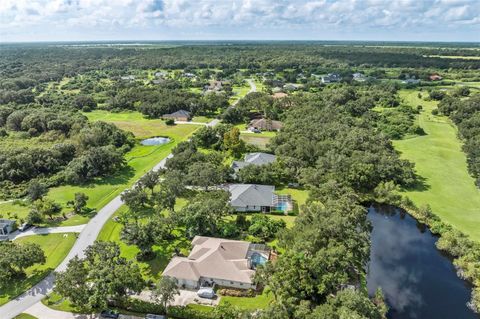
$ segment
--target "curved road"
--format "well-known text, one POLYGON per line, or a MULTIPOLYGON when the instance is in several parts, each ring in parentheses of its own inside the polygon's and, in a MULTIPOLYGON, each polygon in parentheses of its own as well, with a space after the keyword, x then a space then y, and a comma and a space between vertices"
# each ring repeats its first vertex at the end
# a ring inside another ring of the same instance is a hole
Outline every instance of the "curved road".
MULTIPOLYGON (((91 219, 85 226, 81 232, 77 240, 67 256, 59 266, 54 271, 65 271, 69 261, 76 256, 83 257, 85 249, 94 243, 104 225, 111 217, 123 204, 119 195, 98 211, 96 216, 91 219)), ((0 318, 5 319, 9 319, 13 318, 42 300, 48 294, 52 292, 54 286, 55 274, 51 273, 41 281, 30 289, 4 305, 0 307, 0 318)), ((173 155, 170 154, 156 165, 152 170, 158 170, 165 167, 166 160, 173 155)), ((247 80, 251 87, 250 92, 256 92, 256 87, 252 79, 247 80)), ((208 123, 207 126, 216 126, 220 121, 216 119, 208 123)))

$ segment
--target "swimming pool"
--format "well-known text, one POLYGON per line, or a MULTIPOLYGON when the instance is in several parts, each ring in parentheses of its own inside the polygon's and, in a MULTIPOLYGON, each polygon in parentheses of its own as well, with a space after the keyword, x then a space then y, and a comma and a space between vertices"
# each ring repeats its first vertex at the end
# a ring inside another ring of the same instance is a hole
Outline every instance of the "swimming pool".
POLYGON ((252 254, 251 259, 251 263, 253 267, 256 267, 258 265, 264 265, 268 260, 268 258, 261 254, 256 252, 252 254))

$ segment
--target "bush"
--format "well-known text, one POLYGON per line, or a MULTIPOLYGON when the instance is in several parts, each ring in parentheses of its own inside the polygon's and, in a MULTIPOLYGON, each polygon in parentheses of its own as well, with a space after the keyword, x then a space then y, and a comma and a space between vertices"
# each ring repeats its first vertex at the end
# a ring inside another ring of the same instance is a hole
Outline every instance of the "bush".
POLYGON ((42 214, 38 211, 37 210, 33 210, 29 212, 26 219, 26 223, 33 224, 38 224, 43 222, 43 218, 42 214))
POLYGON ((170 119, 166 119, 165 122, 166 125, 171 125, 169 126, 174 125, 175 125, 175 123, 174 119, 168 118, 170 119))

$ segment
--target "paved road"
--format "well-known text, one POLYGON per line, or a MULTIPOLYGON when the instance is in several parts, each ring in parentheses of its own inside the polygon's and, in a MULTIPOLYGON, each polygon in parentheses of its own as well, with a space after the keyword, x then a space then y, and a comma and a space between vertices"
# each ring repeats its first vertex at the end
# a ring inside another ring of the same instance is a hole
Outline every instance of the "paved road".
POLYGON ((56 233, 69 233, 73 232, 76 233, 80 233, 85 228, 86 224, 75 226, 52 227, 38 227, 32 228, 24 232, 16 231, 9 234, 9 240, 14 240, 23 237, 36 235, 40 235, 56 233))
MULTIPOLYGON (((119 195, 100 210, 98 211, 97 215, 90 220, 88 224, 85 225, 78 238, 68 255, 63 261, 54 271, 64 271, 72 258, 76 256, 83 257, 85 249, 89 246, 93 244, 104 225, 111 217, 123 204, 119 195)), ((54 285, 55 275, 51 273, 36 285, 21 295, 4 305, 0 307, 0 319, 10 319, 18 315, 42 300, 48 294, 52 292, 54 285)), ((173 155, 170 154, 158 163, 152 170, 158 170, 165 167, 166 160, 173 155)), ((209 126, 214 126, 219 123, 219 120, 214 120, 207 124, 209 126)))
MULTIPOLYGON (((32 315, 39 319, 96 319, 101 317, 97 314, 75 314, 68 312, 54 310, 46 306, 40 302, 39 302, 34 305, 26 310, 25 313, 32 315)), ((141 317, 126 315, 120 315, 119 319, 136 319, 141 317)))

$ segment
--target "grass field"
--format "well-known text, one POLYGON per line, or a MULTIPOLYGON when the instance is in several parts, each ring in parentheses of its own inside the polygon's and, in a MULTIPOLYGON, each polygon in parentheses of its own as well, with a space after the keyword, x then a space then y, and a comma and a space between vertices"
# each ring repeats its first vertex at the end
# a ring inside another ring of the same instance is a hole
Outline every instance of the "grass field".
POLYGON ((445 116, 435 116, 430 113, 436 106, 437 102, 419 99, 415 90, 404 90, 399 93, 404 101, 413 106, 422 105, 424 109, 418 117, 418 124, 424 129, 427 135, 393 142, 395 147, 401 153, 401 157, 409 160, 415 163, 415 167, 418 174, 423 180, 422 185, 414 189, 405 190, 404 194, 411 198, 417 206, 429 204, 436 215, 449 224, 469 235, 476 241, 480 241, 480 191, 476 187, 472 178, 467 171, 466 157, 461 148, 461 142, 457 137, 456 127, 445 116))
POLYGON ((27 278, 16 281, 10 286, 3 290, 0 290, 0 305, 3 304, 30 288, 57 267, 66 256, 75 242, 76 238, 76 234, 50 234, 48 235, 38 235, 20 238, 15 242, 24 243, 34 243, 40 245, 46 256, 46 262, 42 265, 35 265, 26 269, 27 278))
POLYGON ((14 318, 15 319, 36 319, 38 318, 31 315, 24 313, 23 313, 19 315, 14 318))
MULTIPOLYGON (((83 192, 89 197, 88 208, 100 209, 121 192, 130 186, 139 178, 169 154, 179 141, 185 140, 197 129, 202 126, 196 125, 184 125, 166 126, 162 120, 151 120, 143 118, 141 114, 137 112, 112 113, 104 111, 96 111, 87 114, 91 121, 101 120, 112 123, 125 130, 130 131, 138 138, 143 138, 155 136, 166 136, 172 139, 171 143, 155 146, 145 146, 138 144, 126 155, 128 166, 113 176, 97 179, 85 185, 67 185, 51 188, 47 196, 64 206, 68 201, 72 200, 76 192, 83 192)), ((8 212, 17 214, 18 219, 25 218, 30 210, 28 206, 22 206, 11 203, 0 204, 0 214, 7 216, 8 212)), ((56 226, 60 225, 65 226, 77 225, 86 223, 92 217, 89 215, 75 215, 64 221, 47 221, 48 225, 56 226)), ((69 212, 65 207, 64 211, 69 212)))

